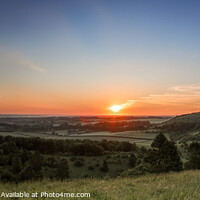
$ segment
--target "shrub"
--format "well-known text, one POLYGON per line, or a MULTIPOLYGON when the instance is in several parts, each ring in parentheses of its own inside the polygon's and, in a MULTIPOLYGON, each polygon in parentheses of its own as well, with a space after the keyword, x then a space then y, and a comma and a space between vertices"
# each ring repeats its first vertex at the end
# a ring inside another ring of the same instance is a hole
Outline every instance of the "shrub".
POLYGON ((149 172, 148 168, 144 167, 146 166, 141 165, 136 167, 135 168, 129 169, 125 171, 120 174, 121 177, 129 177, 143 175, 148 174, 149 172))
POLYGON ((14 175, 9 171, 5 170, 6 171, 1 171, 2 175, 1 173, 1 181, 4 182, 12 181, 14 175))
POLYGON ((111 157, 112 156, 108 155, 107 154, 106 159, 110 159, 111 157))
POLYGON ((105 159, 102 166, 100 169, 100 171, 104 172, 108 172, 109 168, 108 167, 107 161, 105 159))
POLYGON ((117 159, 116 163, 120 165, 121 163, 122 165, 122 163, 121 159, 117 159))
POLYGON ((71 162, 73 162, 78 159, 74 156, 73 155, 70 159, 71 162))
POLYGON ((122 169, 117 169, 116 171, 117 175, 119 175, 123 172, 125 171, 122 169))
POLYGON ((101 165, 98 163, 96 163, 95 166, 98 167, 101 165))
POLYGON ((133 168, 135 167, 137 163, 137 159, 135 155, 133 154, 131 154, 129 158, 129 166, 133 168))
POLYGON ((94 166, 90 166, 92 165, 88 166, 89 171, 90 170, 94 170, 95 169, 94 166))
POLYGON ((59 160, 57 167, 57 171, 56 176, 58 179, 63 180, 67 178, 69 178, 69 168, 67 160, 63 158, 64 159, 59 160))
POLYGON ((56 159, 53 157, 49 157, 47 158, 46 159, 46 165, 49 167, 56 167, 56 159))
POLYGON ((128 155, 122 155, 123 160, 124 159, 128 158, 128 155))
POLYGON ((84 164, 84 163, 78 160, 78 162, 77 160, 74 164, 74 166, 78 167, 82 167, 84 164))
POLYGON ((82 157, 80 157, 77 159, 84 162, 86 160, 82 157))

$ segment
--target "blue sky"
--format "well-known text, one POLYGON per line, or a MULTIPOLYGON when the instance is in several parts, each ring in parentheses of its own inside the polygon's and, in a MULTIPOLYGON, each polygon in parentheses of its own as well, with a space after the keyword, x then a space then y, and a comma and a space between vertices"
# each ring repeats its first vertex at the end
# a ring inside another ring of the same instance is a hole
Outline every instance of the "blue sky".
MULTIPOLYGON (((200 27, 199 23, 200 17, 200 1, 190 0, 124 0, 68 0, 64 1, 60 0, 0 0, 0 91, 2 96, 13 97, 21 93, 19 101, 25 101, 28 107, 30 103, 28 96, 41 96, 31 104, 36 105, 40 102, 46 101, 53 95, 58 95, 63 101, 59 102, 68 113, 73 113, 72 107, 78 106, 84 114, 88 109, 90 113, 102 113, 94 106, 102 103, 102 108, 114 103, 123 103, 129 100, 141 99, 154 95, 172 94, 170 88, 180 87, 197 88, 200 84, 199 78, 200 68, 200 27)), ((52 108, 55 104, 50 101, 46 103, 52 108)), ((5 97, 3 101, 4 107, 8 107, 5 97)), ((22 112, 23 108, 19 108, 14 112, 22 112)), ((199 110, 198 105, 190 111, 199 110)), ((160 105, 155 108, 159 114, 160 105)), ((57 111, 52 110, 51 112, 60 112, 59 108, 57 111)), ((179 110, 178 113, 187 112, 179 110)), ((32 110, 30 106, 26 110, 32 110)), ((1 113, 5 111, 0 109, 1 113)))

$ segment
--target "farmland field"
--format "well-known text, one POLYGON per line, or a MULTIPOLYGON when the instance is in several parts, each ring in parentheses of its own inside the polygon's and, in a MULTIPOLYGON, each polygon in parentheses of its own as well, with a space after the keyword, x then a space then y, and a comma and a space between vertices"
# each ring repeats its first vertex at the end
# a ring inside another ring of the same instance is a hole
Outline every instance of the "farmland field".
POLYGON ((87 118, 89 117, 40 117, 36 116, 32 117, 26 116, 21 117, 11 116, 1 116, 0 121, 1 122, 0 129, 0 135, 3 136, 26 137, 38 137, 46 139, 70 139, 75 140, 77 139, 82 140, 86 139, 93 140, 109 140, 126 141, 140 145, 149 146, 157 134, 157 132, 153 130, 148 131, 148 127, 144 127, 145 130, 129 130, 117 131, 119 130, 111 131, 102 130, 94 131, 91 126, 91 130, 86 129, 81 131, 81 127, 87 127, 96 124, 103 127, 100 129, 104 129, 103 125, 107 123, 111 125, 117 123, 120 125, 119 128, 124 126, 131 125, 132 122, 144 123, 148 121, 152 124, 157 124, 162 123, 170 119, 170 117, 132 117, 126 116, 120 117, 112 117, 114 116, 87 118))
POLYGON ((149 146, 157 134, 158 133, 146 133, 143 131, 128 131, 112 133, 105 131, 103 132, 94 132, 83 134, 74 134, 69 136, 55 135, 45 133, 41 133, 21 132, 0 132, 0 135, 3 136, 25 137, 38 137, 46 139, 78 139, 82 140, 86 139, 95 140, 104 140, 104 139, 108 140, 127 141, 133 143, 133 142, 140 145, 149 146))

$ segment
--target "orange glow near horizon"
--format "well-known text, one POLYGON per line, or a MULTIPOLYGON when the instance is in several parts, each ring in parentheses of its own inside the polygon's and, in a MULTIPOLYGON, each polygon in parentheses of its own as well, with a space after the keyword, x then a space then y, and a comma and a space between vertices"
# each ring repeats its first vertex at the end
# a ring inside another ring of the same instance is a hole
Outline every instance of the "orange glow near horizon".
POLYGON ((104 115, 146 115, 150 116, 167 115, 179 115, 200 111, 200 82, 199 78, 200 68, 199 35, 200 1, 194 1, 190 4, 184 0, 180 7, 178 1, 128 1, 124 4, 122 0, 114 5, 114 1, 68 1, 40 1, 28 0, 18 6, 18 1, 0 1, 0 26, 1 30, 0 37, 0 114, 49 115, 97 116, 104 115))
POLYGON ((77 93, 73 91, 70 93, 66 93, 56 90, 49 91, 32 89, 16 87, 10 88, 6 88, 1 90, 3 94, 0 97, 0 114, 36 114, 59 115, 130 115, 177 115, 198 112, 200 109, 200 105, 199 101, 200 97, 200 93, 197 87, 188 86, 180 87, 181 86, 170 89, 167 93, 156 95, 152 95, 141 97, 137 97, 130 100, 123 99, 121 98, 127 94, 121 93, 120 98, 117 98, 117 94, 106 92, 98 94, 92 92, 85 95, 81 92, 77 93))
POLYGON ((95 100, 86 102, 87 100, 81 102, 77 100, 77 101, 67 100, 65 99, 61 100, 51 99, 51 101, 46 98, 37 99, 31 98, 10 98, 10 100, 5 97, 0 99, 0 114, 32 114, 67 115, 116 115, 160 115, 177 115, 189 113, 193 112, 197 112, 199 111, 196 105, 192 104, 185 105, 185 104, 180 102, 180 105, 163 103, 158 104, 153 102, 138 102, 131 106, 127 108, 123 108, 120 104, 115 104, 112 106, 108 107, 108 102, 104 101, 100 102, 95 100))
POLYGON ((109 108, 112 112, 117 113, 123 108, 119 105, 114 105, 109 108))

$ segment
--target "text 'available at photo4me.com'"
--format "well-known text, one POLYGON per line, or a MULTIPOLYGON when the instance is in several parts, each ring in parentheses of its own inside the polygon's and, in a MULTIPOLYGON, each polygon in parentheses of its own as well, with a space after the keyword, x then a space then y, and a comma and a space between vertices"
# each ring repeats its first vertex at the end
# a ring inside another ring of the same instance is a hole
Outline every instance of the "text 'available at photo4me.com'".
POLYGON ((26 192, 21 192, 22 191, 18 192, 0 192, 0 197, 3 198, 36 198, 40 197, 45 198, 90 198, 90 193, 74 193, 58 192, 44 192, 46 191, 40 192, 34 192, 30 193, 26 192))

